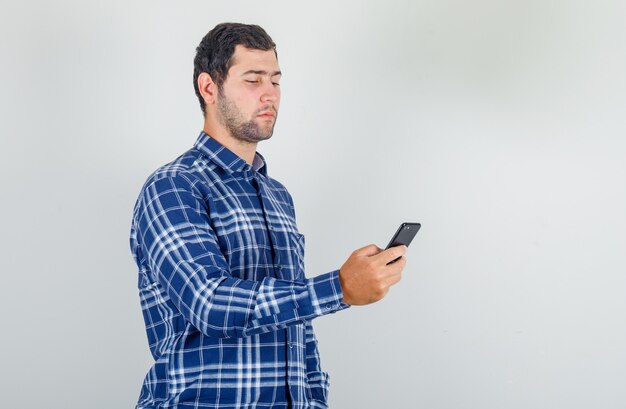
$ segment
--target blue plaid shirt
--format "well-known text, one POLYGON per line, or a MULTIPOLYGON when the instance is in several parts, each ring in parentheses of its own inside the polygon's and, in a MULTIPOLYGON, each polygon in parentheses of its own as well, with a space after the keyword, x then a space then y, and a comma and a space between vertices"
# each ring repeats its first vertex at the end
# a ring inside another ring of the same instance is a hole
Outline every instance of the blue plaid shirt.
POLYGON ((316 338, 311 325, 312 319, 344 308, 337 270, 310 278, 304 277, 304 236, 298 232, 292 198, 284 186, 267 175, 267 167, 262 156, 257 152, 252 166, 202 131, 192 148, 172 162, 156 170, 144 184, 134 209, 130 239, 131 249, 139 271, 138 288, 150 349, 155 361, 144 381, 136 408, 326 408, 329 382, 327 373, 321 370, 316 338))

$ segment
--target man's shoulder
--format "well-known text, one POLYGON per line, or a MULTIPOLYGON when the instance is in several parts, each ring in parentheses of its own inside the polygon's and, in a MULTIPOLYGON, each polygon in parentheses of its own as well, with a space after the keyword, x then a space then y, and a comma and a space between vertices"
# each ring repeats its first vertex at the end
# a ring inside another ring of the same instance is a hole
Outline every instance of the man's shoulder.
POLYGON ((285 185, 273 177, 267 176, 268 183, 276 190, 283 191, 287 193, 288 193, 288 190, 285 185))
POLYGON ((193 185, 198 179, 202 169, 206 169, 208 164, 195 148, 191 148, 173 160, 159 167, 149 174, 142 188, 142 192, 148 187, 163 179, 174 179, 178 181, 185 181, 193 185))

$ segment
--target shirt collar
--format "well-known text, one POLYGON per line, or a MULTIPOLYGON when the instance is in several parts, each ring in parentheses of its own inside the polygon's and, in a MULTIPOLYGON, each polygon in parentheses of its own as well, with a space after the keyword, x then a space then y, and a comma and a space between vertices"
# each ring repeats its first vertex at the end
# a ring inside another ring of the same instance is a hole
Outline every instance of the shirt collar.
POLYGON ((199 136, 193 146, 206 156, 212 161, 229 173, 246 171, 247 170, 253 170, 267 176, 267 166, 263 157, 260 153, 256 152, 254 157, 252 166, 233 152, 221 144, 215 139, 211 137, 202 130, 199 136))

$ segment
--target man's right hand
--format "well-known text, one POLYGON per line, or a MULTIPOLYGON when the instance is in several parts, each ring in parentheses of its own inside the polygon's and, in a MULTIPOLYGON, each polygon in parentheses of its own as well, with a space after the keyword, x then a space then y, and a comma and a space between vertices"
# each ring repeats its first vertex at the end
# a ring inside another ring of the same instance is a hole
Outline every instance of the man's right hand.
POLYGON ((390 287, 400 281, 401 273, 406 263, 405 253, 408 247, 401 245, 384 250, 373 244, 354 251, 340 269, 339 278, 343 293, 343 302, 352 305, 367 305, 378 301, 386 295, 390 287), (398 257, 402 257, 392 264, 386 265, 398 257))

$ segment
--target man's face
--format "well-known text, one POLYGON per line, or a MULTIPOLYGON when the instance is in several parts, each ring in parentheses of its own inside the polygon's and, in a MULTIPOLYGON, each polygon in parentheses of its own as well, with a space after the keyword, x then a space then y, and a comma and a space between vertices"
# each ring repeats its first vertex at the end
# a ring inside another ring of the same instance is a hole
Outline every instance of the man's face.
POLYGON ((217 102, 218 119, 223 126, 228 129, 233 137, 240 140, 254 143, 268 139, 272 136, 274 127, 277 117, 280 101, 280 90, 279 83, 281 75, 277 60, 273 50, 264 51, 248 49, 237 44, 233 57, 233 63, 218 95, 217 102))

